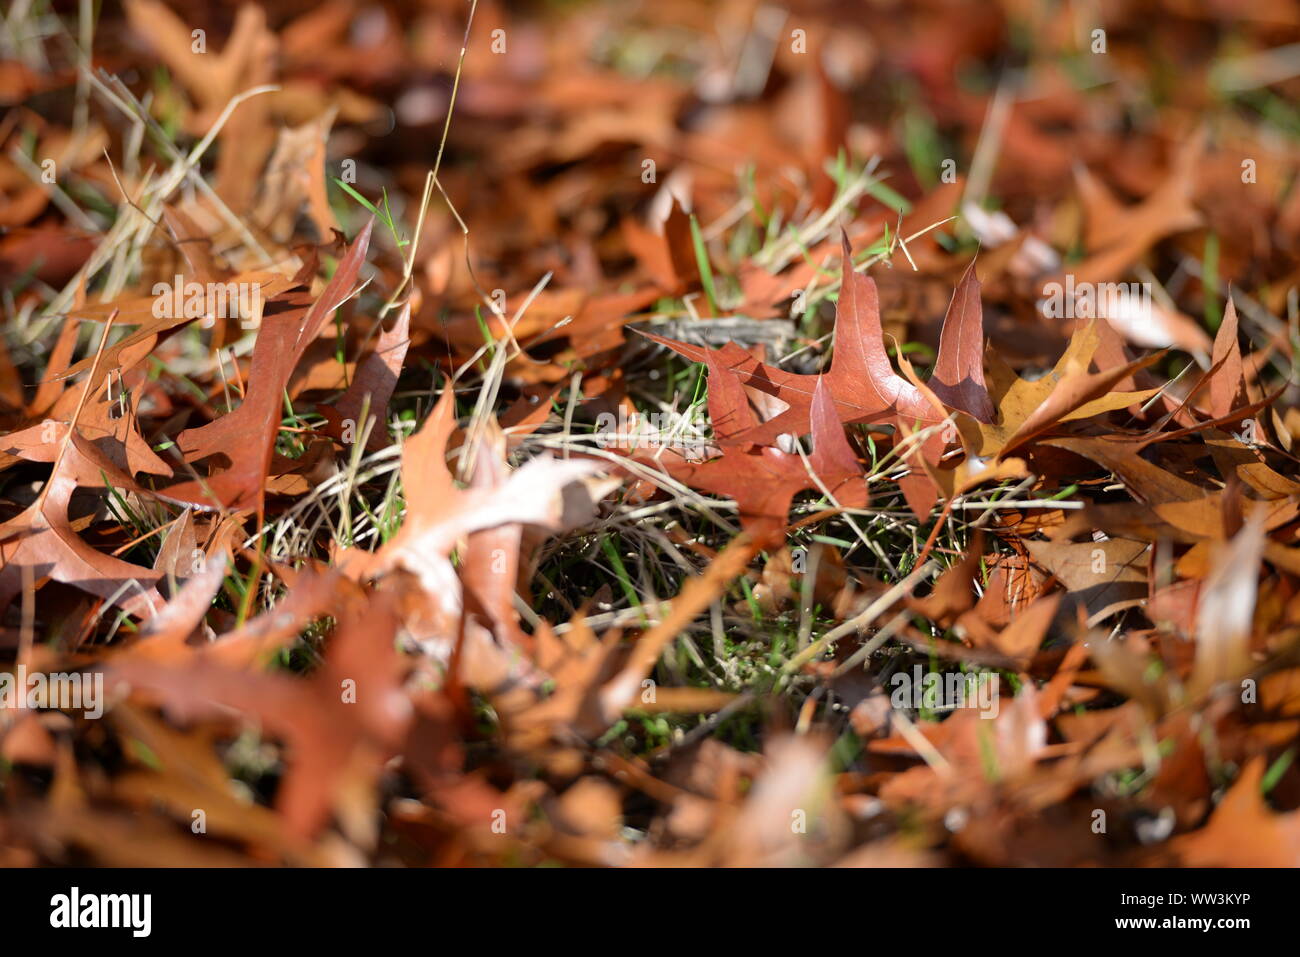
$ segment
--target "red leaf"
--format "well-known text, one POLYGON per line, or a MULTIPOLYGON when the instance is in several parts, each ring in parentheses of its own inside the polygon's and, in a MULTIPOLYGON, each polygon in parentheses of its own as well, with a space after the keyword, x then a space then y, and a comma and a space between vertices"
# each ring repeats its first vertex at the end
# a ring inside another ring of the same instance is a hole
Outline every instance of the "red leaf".
POLYGON ((980 421, 990 423, 994 421, 994 409, 985 385, 982 360, 984 344, 980 285, 973 261, 956 288, 943 324, 937 360, 928 384, 934 393, 948 406, 966 412, 980 421))
POLYGON ((307 310, 296 309, 264 316, 254 348, 245 399, 238 409, 208 424, 182 432, 175 441, 190 464, 219 454, 229 461, 229 466, 215 475, 174 485, 158 493, 165 499, 202 508, 260 509, 279 425, 285 387, 304 351, 317 337, 325 322, 352 290, 365 257, 373 225, 372 216, 339 263, 336 272, 316 302, 307 310))
MULTIPOLYGON (((940 420, 934 407, 917 387, 895 371, 884 348, 876 284, 872 278, 853 269, 847 235, 843 237, 843 279, 836 313, 835 348, 830 370, 824 377, 837 415, 844 424, 882 420, 896 414, 908 421, 932 424, 940 420)), ((983 421, 992 421, 992 404, 985 389, 982 370, 983 334, 978 282, 972 268, 959 284, 946 318, 931 388, 948 406, 968 412, 983 421)), ((809 431, 811 408, 818 376, 793 374, 757 360, 733 342, 716 351, 651 335, 647 337, 694 361, 715 364, 737 375, 742 385, 776 396, 790 407, 767 422, 740 433, 733 423, 717 431, 723 439, 740 438, 753 443, 772 444, 781 433, 800 435, 809 431)))

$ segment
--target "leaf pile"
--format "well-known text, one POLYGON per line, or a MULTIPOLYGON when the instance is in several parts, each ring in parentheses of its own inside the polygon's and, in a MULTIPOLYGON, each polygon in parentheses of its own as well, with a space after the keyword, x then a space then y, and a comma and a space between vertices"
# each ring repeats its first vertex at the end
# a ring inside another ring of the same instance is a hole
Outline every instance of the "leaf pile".
POLYGON ((23 674, 77 676, 105 707, 0 694, 0 863, 124 865, 1252 866, 1300 864, 1300 162, 1295 7, 1123 1, 1069 19, 1018 3, 494 3, 177 4, 130 0, 83 23, 40 1, 9 13, 0 47, 0 282, 0 692, 23 674))

